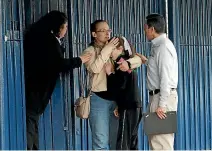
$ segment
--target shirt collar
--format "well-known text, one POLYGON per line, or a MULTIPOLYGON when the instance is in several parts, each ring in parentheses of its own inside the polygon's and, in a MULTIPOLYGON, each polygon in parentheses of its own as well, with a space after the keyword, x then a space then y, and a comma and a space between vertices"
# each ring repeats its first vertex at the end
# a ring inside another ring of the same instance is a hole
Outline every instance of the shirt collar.
POLYGON ((61 46, 61 42, 60 38, 56 37, 56 38, 58 41, 61 46))
POLYGON ((157 45, 160 40, 166 38, 166 34, 164 33, 155 38, 151 41, 153 45, 157 45))
POLYGON ((95 41, 94 44, 95 49, 96 48, 103 49, 104 45, 98 45, 95 41))

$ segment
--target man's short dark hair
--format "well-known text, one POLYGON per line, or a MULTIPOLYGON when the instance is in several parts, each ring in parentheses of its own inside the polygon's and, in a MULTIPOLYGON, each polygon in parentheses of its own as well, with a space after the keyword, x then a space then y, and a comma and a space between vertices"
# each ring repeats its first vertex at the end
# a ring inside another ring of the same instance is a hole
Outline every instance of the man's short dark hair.
POLYGON ((159 34, 161 33, 165 33, 166 23, 165 25, 165 20, 163 16, 159 14, 151 14, 147 16, 146 19, 146 23, 148 26, 149 27, 154 27, 155 31, 159 34))

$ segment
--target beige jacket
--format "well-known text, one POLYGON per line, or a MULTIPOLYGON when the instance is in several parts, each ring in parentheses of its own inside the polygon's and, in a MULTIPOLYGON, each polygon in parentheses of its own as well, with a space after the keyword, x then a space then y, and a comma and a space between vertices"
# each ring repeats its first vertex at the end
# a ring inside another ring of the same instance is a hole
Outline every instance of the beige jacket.
MULTIPOLYGON (((112 51, 116 48, 115 47, 109 44, 102 48, 103 49, 96 47, 90 46, 86 49, 84 50, 83 54, 90 53, 92 54, 92 56, 90 60, 85 64, 87 69, 93 77, 92 84, 92 91, 95 92, 106 91, 107 89, 107 80, 106 73, 104 68, 104 64, 109 61, 110 61, 109 59, 112 51)), ((136 68, 140 66, 142 62, 140 58, 141 57, 136 56, 134 57, 129 59, 128 61, 130 62, 131 66, 132 69, 136 68)))

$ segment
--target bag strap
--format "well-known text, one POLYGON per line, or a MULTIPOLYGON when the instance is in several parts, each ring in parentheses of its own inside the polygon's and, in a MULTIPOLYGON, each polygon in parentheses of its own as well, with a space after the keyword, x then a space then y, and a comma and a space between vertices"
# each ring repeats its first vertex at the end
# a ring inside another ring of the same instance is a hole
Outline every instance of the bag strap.
MULTIPOLYGON (((87 85, 88 86, 87 93, 87 97, 91 95, 92 89, 92 83, 94 75, 95 74, 90 72, 84 67, 82 68, 83 67, 78 68, 80 69, 79 72, 79 79, 81 90, 81 96, 85 96, 83 94, 85 90, 84 87, 85 89, 87 85), (83 83, 83 79, 82 74, 83 68, 84 68, 84 72, 86 75, 86 80, 84 81, 87 81, 83 83)), ((98 54, 97 53, 96 46, 92 46, 94 47, 94 50, 97 57, 98 54)))
POLYGON ((80 67, 79 70, 79 79, 81 94, 81 96, 84 96, 86 97, 87 95, 87 97, 91 95, 92 89, 92 79, 93 77, 91 73, 89 73, 85 67, 80 67), (86 76, 81 75, 83 74, 83 70, 84 70, 84 75, 86 76), (86 94, 84 95, 84 91, 86 94), (83 78, 84 77, 86 78, 83 78))

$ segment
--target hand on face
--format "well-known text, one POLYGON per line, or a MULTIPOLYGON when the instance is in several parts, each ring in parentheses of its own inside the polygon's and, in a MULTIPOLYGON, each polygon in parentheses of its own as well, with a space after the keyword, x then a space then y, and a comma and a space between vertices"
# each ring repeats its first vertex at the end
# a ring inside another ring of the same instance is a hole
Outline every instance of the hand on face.
POLYGON ((119 38, 113 37, 108 43, 107 45, 110 45, 114 47, 114 49, 117 45, 118 47, 119 42, 119 38))
POLYGON ((117 49, 113 50, 113 52, 111 53, 111 57, 114 61, 115 60, 121 55, 123 51, 123 47, 121 46, 117 49))

